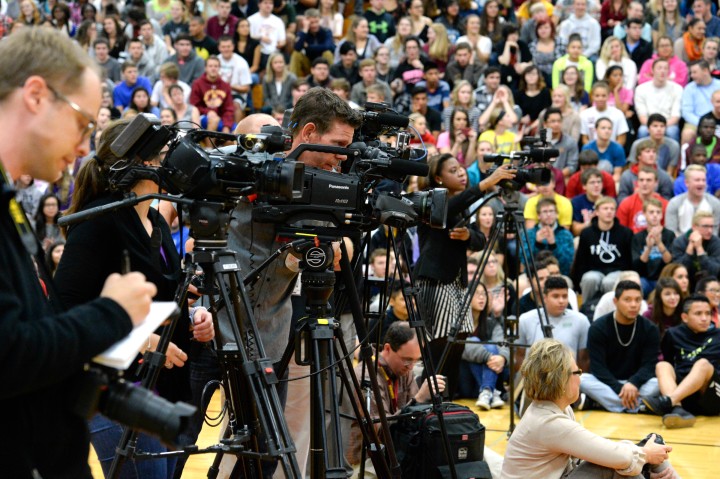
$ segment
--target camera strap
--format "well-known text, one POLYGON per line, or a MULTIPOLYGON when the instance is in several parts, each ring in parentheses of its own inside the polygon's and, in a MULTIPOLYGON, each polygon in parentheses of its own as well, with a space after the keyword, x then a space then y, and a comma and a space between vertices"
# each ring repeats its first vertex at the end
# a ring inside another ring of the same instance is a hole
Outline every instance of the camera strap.
POLYGON ((36 257, 38 250, 38 242, 35 234, 28 220, 22 205, 18 203, 15 197, 15 190, 12 186, 9 180, 6 171, 0 161, 0 186, 2 189, 3 196, 9 195, 9 213, 11 220, 14 224, 24 246, 30 255, 36 257))

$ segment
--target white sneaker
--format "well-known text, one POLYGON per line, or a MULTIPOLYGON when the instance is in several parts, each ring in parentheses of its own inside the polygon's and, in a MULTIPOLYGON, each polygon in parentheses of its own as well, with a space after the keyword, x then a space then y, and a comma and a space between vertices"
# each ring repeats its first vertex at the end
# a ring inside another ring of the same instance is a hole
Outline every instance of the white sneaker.
POLYGON ((482 409, 487 410, 491 410, 492 393, 489 389, 484 389, 479 395, 478 399, 475 404, 482 409))
POLYGON ((496 390, 494 390, 492 399, 491 404, 491 408, 502 408, 505 404, 505 402, 501 399, 501 395, 500 391, 496 390))

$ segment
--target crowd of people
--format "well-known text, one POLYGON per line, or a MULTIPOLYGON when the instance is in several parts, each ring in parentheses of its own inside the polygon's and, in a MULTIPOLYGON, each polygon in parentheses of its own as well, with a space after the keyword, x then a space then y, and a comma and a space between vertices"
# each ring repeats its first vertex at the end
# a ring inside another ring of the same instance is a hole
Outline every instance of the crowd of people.
MULTIPOLYGON (((426 147, 430 172, 427 178, 410 178, 404 189, 447 188, 450 197, 448 228, 437 230, 421 224, 406 237, 410 258, 381 261, 381 240, 362 253, 372 258, 376 276, 414 273, 418 280, 420 310, 427 315, 433 350, 441 348, 469 285, 474 287, 470 309, 460 319, 461 332, 470 342, 446 374, 448 392, 476 396, 479 408, 503 407, 509 350, 487 344, 500 340, 504 310, 520 311, 520 343, 533 344, 543 337, 542 324, 547 321, 581 370, 578 398, 555 405, 659 414, 667 427, 692 427, 695 414, 720 414, 720 399, 716 394, 720 356, 715 347, 720 305, 720 145, 720 21, 711 0, 676 1, 576 0, 397 1, 379 0, 347 5, 330 0, 289 2, 268 0, 164 0, 116 2, 39 2, 14 0, 0 4, 0 45, 30 29, 53 29, 80 47, 100 73, 97 102, 70 100, 60 84, 47 83, 45 89, 86 121, 82 146, 65 156, 61 176, 22 167, 10 172, 17 195, 45 252, 40 274, 46 296, 55 276, 66 307, 104 294, 100 285, 118 267, 84 258, 99 273, 91 291, 82 288, 69 265, 87 275, 77 250, 95 240, 76 229, 65 235, 57 223, 60 215, 115 195, 106 179, 117 159, 103 149, 117 124, 143 112, 157 114, 164 123, 233 133, 251 113, 264 112, 280 123, 287 109, 295 108, 291 122, 294 143, 315 142, 347 146, 366 102, 385 103, 411 119, 412 144, 426 147), (504 237, 483 256, 484 243, 505 206, 503 197, 484 205, 465 227, 453 227, 484 194, 515 178, 513 169, 483 161, 487 154, 519 151, 523 138, 544 132, 559 157, 530 166, 551 170, 541 184, 515 184, 513 194, 523 213, 528 238, 504 237), (316 110, 329 105, 336 116, 323 120, 316 110), (78 174, 87 166, 101 172, 91 179, 78 174), (518 292, 503 280, 521 274, 518 292), (480 256, 490 258, 473 282, 480 256), (547 319, 537 308, 541 296, 547 307, 547 319)), ((291 314, 290 293, 297 272, 281 266, 271 279, 281 286, 250 293, 265 333, 270 337, 288 337, 287 328, 276 325, 291 314)), ((159 230, 162 262, 149 264, 145 276, 173 274, 179 260, 167 239, 183 228, 176 221, 169 227, 143 206, 131 226, 150 237, 159 230)), ((256 228, 264 243, 245 237, 250 207, 242 204, 230 237, 248 265, 277 247, 272 230, 256 228)), ((206 310, 191 310, 190 324, 201 343, 208 341, 206 310)), ((382 329, 408 317, 394 290, 382 329)), ((305 154, 305 164, 335 171, 343 157, 305 154)), ((187 357, 187 344, 173 344, 174 366, 210 353, 204 347, 187 357)), ((90 233, 121 237, 91 223, 90 233)), ((282 353, 280 343, 268 346, 273 360, 282 353)), ((155 278, 162 298, 170 295, 155 278)), ((541 394, 528 399, 556 401, 541 394)), ((215 374, 203 365, 197 374, 215 374)))

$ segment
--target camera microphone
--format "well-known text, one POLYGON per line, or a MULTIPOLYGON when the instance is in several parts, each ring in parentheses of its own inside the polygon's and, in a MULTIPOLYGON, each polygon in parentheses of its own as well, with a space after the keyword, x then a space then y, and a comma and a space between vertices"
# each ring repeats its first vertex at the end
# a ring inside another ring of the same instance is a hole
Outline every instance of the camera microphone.
POLYGON ((380 112, 366 111, 364 115, 366 119, 375 121, 384 126, 399 128, 407 128, 409 124, 409 117, 400 115, 393 112, 385 111, 387 112, 380 112))
POLYGON ((426 163, 422 162, 401 159, 399 158, 392 158, 388 170, 389 172, 403 175, 422 176, 427 176, 429 171, 429 167, 426 163))
POLYGON ((536 149, 518 152, 513 152, 509 154, 504 154, 500 153, 494 154, 487 154, 483 155, 483 161, 487 162, 502 163, 503 160, 512 160, 517 159, 530 160, 533 162, 547 162, 554 158, 557 158, 560 154, 559 150, 554 148, 538 148, 536 149))

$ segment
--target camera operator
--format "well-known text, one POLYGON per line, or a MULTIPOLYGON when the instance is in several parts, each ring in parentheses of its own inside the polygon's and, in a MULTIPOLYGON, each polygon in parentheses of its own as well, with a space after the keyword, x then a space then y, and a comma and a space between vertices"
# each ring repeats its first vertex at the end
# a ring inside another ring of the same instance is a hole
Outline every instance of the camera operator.
POLYGON ((100 74, 94 69, 91 59, 56 30, 32 28, 15 33, 0 44, 0 151, 2 193, 0 202, 0 281, 0 380, 3 386, 0 395, 3 431, 0 447, 0 466, 3 476, 17 478, 92 478, 87 462, 89 451, 86 421, 71 410, 76 398, 76 385, 85 363, 128 334, 147 314, 156 288, 139 273, 108 276, 97 299, 63 313, 49 283, 51 302, 46 301, 30 258, 39 247, 23 213, 13 199, 12 180, 25 174, 50 182, 55 181, 66 166, 89 153, 89 135, 93 128, 101 97, 100 74))
MULTIPOLYGON (((463 218, 465 210, 492 187, 501 181, 513 179, 516 171, 509 169, 509 165, 500 166, 495 171, 476 186, 467 189, 467 172, 451 154, 442 154, 431 158, 428 178, 429 188, 448 188, 448 199, 447 227, 443 229, 434 229, 422 222, 418 227, 420 253, 415 268, 415 274, 418 279, 420 306, 420 311, 423 312, 428 330, 431 334, 431 352, 436 363, 444 347, 445 340, 453 324, 460 315, 461 308, 468 284, 467 275, 467 249, 478 250, 483 248, 484 242, 479 231, 466 227, 454 228, 463 218)), ((460 329, 460 333, 469 333, 473 331, 472 317, 468 308, 460 329)), ((448 392, 453 393, 458 370, 444 373, 448 378, 448 392)))
MULTIPOLYGON (((297 258, 286 253, 265 268, 258 280, 248 288, 248 294, 267 357, 277 362, 284 353, 290 333, 292 310, 291 297, 298 273, 297 258)), ((297 101, 291 117, 292 150, 305 143, 331 145, 345 147, 352 143, 354 132, 361 124, 362 118, 359 113, 350 108, 347 103, 329 90, 317 87, 311 89, 297 101)), ((254 269, 281 246, 276 239, 276 226, 269 223, 259 223, 252 220, 253 204, 245 197, 235 209, 229 230, 228 245, 230 250, 236 251, 241 268, 245 274, 254 269)), ((299 160, 309 167, 314 167, 330 171, 340 171, 340 164, 346 156, 306 151, 300 155, 299 160)), ((275 464, 264 465, 266 477, 271 477, 275 464)), ((284 381, 279 389, 281 398, 285 397, 283 389, 287 387, 284 381)), ((310 404, 300 408, 309 416, 310 404)), ((298 454, 298 463, 302 469, 303 463, 298 454)))
MULTIPOLYGON (((126 254, 130 264, 145 275, 158 289, 157 300, 173 301, 180 274, 180 258, 174 245, 169 227, 157 210, 150 207, 151 199, 129 208, 122 208, 112 214, 105 214, 71 226, 68 231, 66 249, 55 277, 60 298, 69 306, 84 303, 98 296, 98 287, 107 276, 122 269, 126 254)), ((78 174, 70 214, 108 204, 122 199, 125 193, 132 192, 138 196, 158 192, 158 184, 148 179, 125 181, 122 175, 136 167, 159 167, 163 153, 145 162, 120 158, 113 153, 110 146, 131 121, 120 120, 109 125, 101 135, 96 155, 85 163, 78 174)), ((171 401, 191 402, 189 369, 183 367, 189 356, 196 358, 200 351, 213 336, 212 316, 205 308, 196 308, 192 324, 184 317, 176 328, 166 354, 165 368, 171 369, 160 374, 156 389, 161 396, 171 401), (191 335, 197 342, 190 343, 191 335)), ((91 440, 106 476, 122 434, 120 425, 98 413, 90 420, 91 440)), ((172 478, 175 462, 173 458, 125 463, 121 478, 154 477, 172 478)), ((137 448, 145 452, 163 452, 167 449, 156 439, 140 433, 137 448)), ((145 349, 156 350, 160 337, 153 333, 145 349)), ((127 371, 124 378, 139 381, 132 372, 127 371)))

